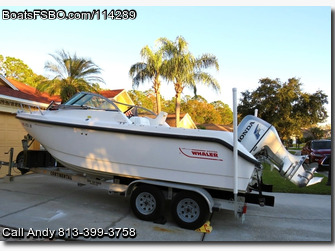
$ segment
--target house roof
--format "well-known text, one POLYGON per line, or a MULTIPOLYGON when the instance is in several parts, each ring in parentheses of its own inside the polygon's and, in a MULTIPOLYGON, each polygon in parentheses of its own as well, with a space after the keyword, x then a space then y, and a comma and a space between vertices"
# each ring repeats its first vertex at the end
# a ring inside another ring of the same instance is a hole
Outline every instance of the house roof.
POLYGON ((212 130, 225 131, 232 132, 233 130, 233 126, 231 125, 225 125, 209 124, 202 124, 197 126, 200 127, 204 128, 208 130, 212 130))
POLYGON ((4 76, 0 74, 0 81, 1 79, 0 84, 1 86, 1 81, 6 85, 10 87, 14 90, 18 90, 12 83, 7 80, 4 76))
MULTIPOLYGON (((180 123, 185 123, 192 128, 197 128, 191 117, 188 113, 184 113, 180 114, 180 123)), ((174 127, 176 123, 176 115, 174 114, 168 114, 168 115, 166 119, 166 123, 171 126, 174 127)))
POLYGON ((48 104, 52 101, 58 102, 62 102, 59 96, 50 96, 50 95, 46 93, 38 92, 36 88, 33 87, 12 79, 5 78, 6 81, 2 80, 5 79, 2 77, 1 79, 4 84, 0 85, 0 95, 3 95, 20 99, 26 100, 43 103, 48 104), (9 81, 10 85, 8 83, 9 81))
MULTIPOLYGON (((173 112, 172 114, 168 114, 167 118, 166 119, 166 123, 171 126, 174 127, 176 123, 176 116, 173 112)), ((185 112, 184 114, 180 114, 180 120, 182 120, 185 115, 185 112)))
MULTIPOLYGON (((48 104, 53 101, 54 101, 60 104, 61 100, 60 96, 50 96, 48 93, 40 92, 35 88, 13 79, 6 78, 0 74, 0 95, 6 96, 12 98, 48 104)), ((118 89, 114 90, 106 90, 100 91, 100 94, 108 98, 114 98, 124 91, 124 89, 118 89)))
POLYGON ((101 95, 107 98, 113 98, 120 94, 123 90, 124 92, 124 89, 118 89, 114 90, 104 90, 99 92, 101 95))

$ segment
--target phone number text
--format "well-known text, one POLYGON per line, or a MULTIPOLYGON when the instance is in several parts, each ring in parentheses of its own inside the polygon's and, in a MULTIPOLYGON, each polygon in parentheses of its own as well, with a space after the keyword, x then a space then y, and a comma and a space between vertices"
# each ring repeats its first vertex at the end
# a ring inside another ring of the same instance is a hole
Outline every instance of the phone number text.
POLYGON ((101 238, 105 237, 112 238, 132 238, 130 239, 136 238, 137 234, 135 228, 110 228, 107 230, 102 229, 104 228, 84 228, 82 231, 77 228, 59 228, 57 234, 59 239, 60 238, 81 238, 79 237, 88 238, 101 238))

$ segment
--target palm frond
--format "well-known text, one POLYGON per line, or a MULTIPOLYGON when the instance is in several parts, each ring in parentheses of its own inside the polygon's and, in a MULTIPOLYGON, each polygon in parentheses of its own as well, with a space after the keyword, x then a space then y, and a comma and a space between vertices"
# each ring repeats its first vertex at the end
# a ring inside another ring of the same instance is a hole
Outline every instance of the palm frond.
POLYGON ((54 62, 47 61, 44 68, 54 75, 52 80, 50 82, 50 87, 47 87, 42 83, 39 88, 42 90, 43 89, 51 94, 60 94, 62 98, 68 99, 70 94, 74 92, 91 90, 93 85, 97 83, 105 83, 102 77, 98 76, 101 74, 101 69, 94 63, 90 59, 80 58, 75 54, 71 55, 63 50, 55 52, 57 53, 49 55, 54 59, 54 62))
POLYGON ((216 79, 208 73, 204 72, 198 72, 200 73, 195 73, 194 76, 195 81, 201 83, 210 88, 211 88, 217 92, 220 92, 220 85, 216 79))
POLYGON ((206 68, 214 66, 217 69, 215 70, 219 70, 219 64, 217 59, 214 55, 208 54, 203 54, 202 56, 196 59, 196 65, 197 69, 206 69, 206 68))

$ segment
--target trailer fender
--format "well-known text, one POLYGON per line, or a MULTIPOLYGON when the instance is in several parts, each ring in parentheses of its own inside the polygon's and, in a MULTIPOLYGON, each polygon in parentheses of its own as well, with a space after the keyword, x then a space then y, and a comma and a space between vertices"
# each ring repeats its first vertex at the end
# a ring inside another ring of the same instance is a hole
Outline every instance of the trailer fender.
POLYGON ((206 201, 207 202, 210 213, 212 213, 212 209, 214 206, 214 200, 210 194, 204 189, 200 187, 190 185, 182 184, 175 183, 162 181, 148 180, 135 180, 129 184, 125 194, 126 197, 130 196, 134 188, 135 187, 140 184, 146 184, 158 186, 183 190, 196 192, 197 193, 203 197, 206 201))

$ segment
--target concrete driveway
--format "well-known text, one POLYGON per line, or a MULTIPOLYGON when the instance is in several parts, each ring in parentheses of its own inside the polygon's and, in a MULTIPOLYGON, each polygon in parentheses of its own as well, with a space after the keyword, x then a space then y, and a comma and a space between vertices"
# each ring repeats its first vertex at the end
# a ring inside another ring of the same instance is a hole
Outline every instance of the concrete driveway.
MULTIPOLYGON (((179 228, 173 221, 167 210, 167 222, 163 224, 142 221, 136 218, 132 213, 129 206, 129 200, 123 197, 110 195, 105 191, 92 186, 80 186, 70 181, 40 174, 30 174, 16 177, 12 183, 0 178, 0 240, 21 241, 43 241, 48 240, 48 235, 42 236, 42 231, 39 238, 33 238, 33 231, 42 230, 45 234, 49 231, 67 231, 67 235, 73 240, 96 241, 175 241, 196 242, 200 241, 211 242, 240 242, 269 241, 330 242, 332 238, 332 226, 331 195, 285 194, 275 193, 275 207, 261 207, 249 204, 244 224, 234 218, 233 212, 223 210, 212 213, 211 220, 212 232, 207 234, 179 228), (96 230, 102 230, 106 231, 111 229, 121 231, 116 239, 116 233, 102 238, 85 238, 81 236, 74 237, 77 230, 91 229, 96 230), (7 238, 18 233, 14 230, 19 228, 24 230, 24 237, 7 238), (134 236, 128 235, 130 230, 134 236), (30 238, 26 238, 29 232, 30 238)), ((64 239, 52 238, 53 241, 64 239)))

